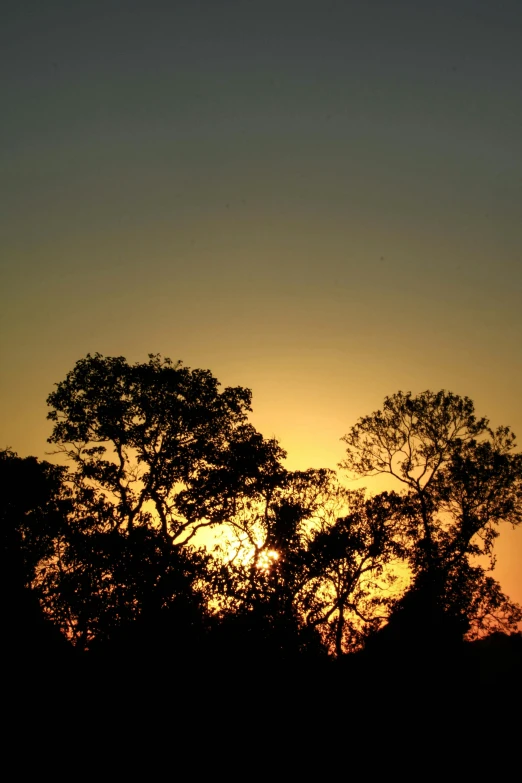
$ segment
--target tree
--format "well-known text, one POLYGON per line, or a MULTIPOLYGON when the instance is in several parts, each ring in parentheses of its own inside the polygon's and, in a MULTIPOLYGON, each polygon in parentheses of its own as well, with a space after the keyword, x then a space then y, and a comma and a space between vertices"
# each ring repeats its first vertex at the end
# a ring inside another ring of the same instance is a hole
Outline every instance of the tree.
POLYGON ((476 418, 472 400, 444 391, 436 393, 427 391, 416 396, 400 392, 385 399, 383 409, 360 419, 343 439, 347 447, 347 456, 340 466, 360 477, 387 473, 402 484, 402 529, 408 543, 407 558, 413 577, 412 586, 395 610, 394 622, 401 634, 443 638, 474 637, 495 628, 514 629, 522 616, 521 608, 511 603, 488 573, 494 566, 493 546, 501 521, 517 526, 522 520, 522 455, 515 452, 515 437, 506 426, 492 431, 486 418, 476 418), (484 566, 484 558, 489 558, 489 567, 484 566))
POLYGON ((56 540, 54 553, 48 560, 41 586, 50 614, 80 647, 89 647, 96 640, 109 640, 125 626, 154 617, 158 626, 160 616, 190 617, 192 626, 211 602, 207 582, 208 553, 194 547, 195 535, 203 529, 220 525, 230 518, 240 499, 255 498, 276 483, 283 472, 280 462, 284 454, 276 442, 265 440, 247 421, 252 392, 242 387, 219 389, 219 384, 209 371, 190 369, 152 354, 147 363, 130 364, 122 357, 113 358, 96 355, 83 358, 48 397, 54 429, 49 440, 71 461, 73 470, 69 475, 75 502, 63 536, 56 540))
POLYGON ((338 657, 359 647, 370 628, 378 627, 386 616, 390 599, 389 590, 394 580, 393 566, 402 552, 395 532, 398 522, 399 497, 390 493, 366 500, 362 491, 350 491, 340 485, 333 470, 311 470, 290 472, 253 507, 251 499, 223 529, 228 534, 224 548, 224 563, 218 574, 218 590, 224 617, 228 626, 240 624, 256 642, 257 646, 267 637, 281 651, 315 650, 320 639, 323 649, 338 657))
POLYGON ((283 451, 272 441, 265 441, 247 421, 251 398, 250 390, 240 387, 219 389, 219 384, 209 371, 191 369, 150 354, 148 363, 130 365, 123 357, 112 358, 96 355, 83 358, 49 396, 48 403, 52 409, 47 417, 55 424, 50 441, 74 463, 76 485, 102 493, 112 504, 114 515, 111 521, 116 528, 130 531, 141 526, 159 525, 164 537, 176 545, 189 543, 199 529, 219 523, 228 515, 238 494, 246 494, 266 476, 277 470, 283 451))
POLYGON ((66 468, 39 461, 35 457, 21 458, 6 448, 0 452, 0 475, 2 490, 0 499, 2 625, 4 638, 4 651, 16 666, 26 666, 29 658, 33 669, 48 663, 53 656, 61 661, 66 646, 63 638, 45 617, 39 602, 42 596, 37 587, 40 575, 41 563, 53 555, 57 538, 64 527, 71 508, 71 497, 64 482, 66 468))
POLYGON ((254 498, 246 498, 223 528, 223 540, 218 549, 221 561, 216 584, 223 627, 228 633, 241 635, 255 654, 271 660, 294 659, 304 653, 317 653, 321 647, 320 636, 313 625, 307 622, 300 593, 310 579, 309 544, 316 533, 345 501, 342 490, 334 480, 332 471, 311 469, 307 471, 287 471, 279 475, 277 483, 267 487, 254 498))
POLYGON ((323 527, 310 538, 307 555, 308 579, 301 592, 302 611, 306 614, 308 625, 319 629, 329 650, 338 658, 361 647, 368 634, 379 629, 388 616, 389 608, 393 601, 397 576, 396 570, 403 552, 399 532, 401 502, 395 493, 382 493, 372 498, 365 498, 362 490, 344 491, 349 507, 348 514, 323 527))

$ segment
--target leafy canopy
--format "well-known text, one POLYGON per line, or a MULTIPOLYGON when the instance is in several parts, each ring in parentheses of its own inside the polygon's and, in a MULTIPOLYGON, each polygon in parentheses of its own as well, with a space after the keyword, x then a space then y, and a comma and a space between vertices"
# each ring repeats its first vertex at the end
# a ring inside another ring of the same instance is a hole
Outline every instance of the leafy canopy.
POLYGON ((247 421, 251 400, 251 391, 241 387, 219 389, 219 383, 208 370, 193 370, 156 355, 150 355, 147 363, 130 364, 122 357, 111 358, 95 354, 77 362, 76 366, 47 398, 51 409, 47 417, 55 424, 50 440, 75 463, 77 481, 105 493, 115 502, 115 525, 129 530, 150 523, 152 514, 160 524, 163 534, 177 543, 187 542, 200 527, 215 524, 223 520, 238 493, 252 492, 275 472, 284 453, 273 441, 265 441, 247 421))
POLYGON ((426 391, 416 396, 401 392, 386 398, 382 409, 360 419, 343 439, 347 447, 347 456, 341 466, 353 474, 365 476, 388 474, 403 485, 402 531, 408 542, 407 558, 414 577, 413 591, 421 596, 417 603, 419 613, 437 628, 439 624, 430 620, 436 614, 453 617, 455 627, 479 633, 497 624, 513 629, 522 616, 519 607, 510 603, 487 572, 494 568, 493 545, 501 521, 517 526, 522 520, 522 455, 515 452, 515 436, 506 426, 491 430, 487 418, 476 418, 472 400, 442 390, 437 393, 426 391), (481 558, 489 557, 489 569, 484 564, 481 558))

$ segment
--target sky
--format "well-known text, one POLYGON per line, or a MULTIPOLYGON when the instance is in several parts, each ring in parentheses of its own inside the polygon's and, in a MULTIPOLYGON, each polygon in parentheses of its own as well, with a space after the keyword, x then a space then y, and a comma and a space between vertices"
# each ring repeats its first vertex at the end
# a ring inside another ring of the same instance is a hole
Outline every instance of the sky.
MULTIPOLYGON (((381 407, 384 397, 398 391, 448 390, 469 397, 494 426, 506 424, 522 437, 522 5, 519 0, 408 0, 326 0, 48 1, 6 0, 0 30, 0 300, 0 446, 43 458, 49 450, 46 396, 88 351, 143 361, 154 352, 212 371, 224 385, 243 385, 253 389, 253 424, 287 449, 289 468, 335 467, 345 454, 340 439, 360 417, 381 407)), ((504 530, 498 543, 497 577, 510 596, 522 603, 522 530, 504 530)))

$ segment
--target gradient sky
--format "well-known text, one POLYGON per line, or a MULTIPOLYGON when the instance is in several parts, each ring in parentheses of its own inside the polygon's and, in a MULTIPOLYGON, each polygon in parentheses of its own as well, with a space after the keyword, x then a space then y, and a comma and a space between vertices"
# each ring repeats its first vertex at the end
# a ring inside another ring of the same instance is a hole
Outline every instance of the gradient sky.
MULTIPOLYGON (((0 110, 1 376, 0 445, 44 458, 50 427, 45 418, 47 393, 86 352, 125 356, 132 362, 157 352, 212 371, 224 384, 250 386, 254 393, 254 422, 267 437, 275 435, 289 452, 289 468, 332 467, 344 456, 340 438, 360 416, 379 408, 388 393, 444 388, 471 397, 493 425, 508 424, 522 438, 522 10, 521 0, 381 1, 238 0, 34 2, 8 0, 2 10, 0 110)), ((522 603, 522 530, 506 530, 499 541, 497 574, 507 593, 522 603)))

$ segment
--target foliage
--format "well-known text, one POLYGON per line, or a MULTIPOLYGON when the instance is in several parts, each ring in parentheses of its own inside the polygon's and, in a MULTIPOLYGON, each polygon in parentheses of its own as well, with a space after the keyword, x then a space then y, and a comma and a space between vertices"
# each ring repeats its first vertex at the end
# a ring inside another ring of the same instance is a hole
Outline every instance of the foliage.
POLYGON ((273 634, 278 627, 286 638, 289 628, 294 628, 294 638, 303 637, 307 646, 318 634, 326 650, 339 656, 359 647, 369 628, 379 627, 385 617, 394 578, 393 567, 402 551, 395 535, 397 496, 385 494, 366 501, 362 492, 351 492, 340 485, 333 470, 311 470, 288 473, 284 482, 266 498, 253 515, 251 503, 247 513, 232 524, 234 538, 228 537, 222 551, 224 558, 219 589, 222 607, 227 615, 255 618, 256 624, 261 616, 273 634))
POLYGON ((266 441, 246 422, 251 400, 251 391, 240 387, 219 390, 219 384, 209 371, 191 369, 151 354, 148 363, 129 365, 123 357, 109 358, 97 354, 78 361, 75 367, 48 397, 54 429, 50 439, 74 463, 76 484, 103 492, 113 504, 115 527, 129 529, 158 523, 164 536, 176 543, 187 543, 200 528, 222 522, 238 494, 249 492, 252 484, 258 483, 275 468, 283 453, 275 444, 266 441))
POLYGON ((64 486, 65 468, 45 462, 39 462, 35 457, 20 458, 9 449, 0 451, 0 473, 3 486, 0 507, 3 563, 2 574, 11 584, 15 583, 27 589, 35 578, 39 563, 54 552, 54 540, 63 527, 66 516, 72 508, 71 496, 64 486))
POLYGON ((302 609, 307 615, 307 622, 321 630, 329 649, 339 656, 359 648, 368 633, 381 627, 387 616, 395 595, 396 569, 402 554, 398 525, 400 504, 398 496, 392 493, 385 493, 365 499, 363 491, 346 491, 350 512, 317 533, 310 542, 308 557, 310 578, 302 592, 302 609))
POLYGON ((5 655, 12 658, 12 666, 19 667, 39 650, 39 661, 33 661, 33 667, 42 665, 47 655, 61 660, 65 645, 57 630, 47 622, 39 606, 40 592, 33 590, 41 571, 42 563, 53 555, 56 543, 66 523, 67 516, 73 506, 71 496, 64 484, 65 468, 38 461, 35 457, 21 458, 9 449, 0 451, 0 484, 2 488, 0 499, 1 572, 3 602, 2 609, 2 622, 5 655))
POLYGON ((146 615, 169 610, 183 602, 202 609, 206 587, 208 555, 191 545, 198 530, 219 525, 229 518, 240 499, 253 498, 269 490, 283 472, 280 461, 285 454, 274 441, 266 441, 246 420, 252 393, 240 387, 219 390, 219 384, 209 371, 189 369, 152 354, 147 363, 130 365, 121 357, 109 359, 98 354, 82 359, 48 398, 54 429, 50 439, 71 461, 76 504, 65 535, 47 564, 41 587, 55 617, 80 646, 87 646, 95 639, 111 638, 115 630, 146 615))
POLYGON ((515 437, 506 426, 492 431, 486 418, 476 418, 472 401, 444 391, 436 393, 427 391, 417 396, 400 392, 385 399, 383 409, 361 419, 343 439, 347 446, 347 456, 341 466, 354 474, 366 476, 388 473, 403 484, 402 529, 408 541, 407 559, 414 577, 411 593, 396 610, 403 615, 407 605, 412 616, 407 624, 411 632, 421 623, 440 635, 444 626, 450 635, 460 636, 467 631, 471 637, 496 625, 513 630, 522 616, 519 607, 510 603, 487 572, 494 567, 493 546, 501 521, 518 525, 522 519, 522 455, 514 453, 515 437), (489 567, 482 564, 489 557, 489 567))
POLYGON ((260 666, 330 654, 338 658, 385 638, 398 648, 447 643, 516 627, 522 613, 504 594, 490 573, 494 566, 494 545, 500 523, 519 524, 522 519, 522 459, 509 428, 490 429, 488 420, 476 418, 472 401, 447 392, 400 393, 385 399, 383 409, 360 419, 344 438, 348 453, 342 466, 355 475, 389 474, 403 489, 371 496, 342 487, 334 470, 288 471, 284 466, 285 453, 275 439, 267 440, 248 421, 252 392, 241 387, 222 389, 210 371, 193 370, 151 354, 147 363, 129 364, 124 358, 96 355, 80 360, 48 397, 53 428, 50 440, 69 461, 69 468, 0 451, 0 467, 5 487, 0 508, 6 581, 19 587, 11 616, 34 617, 38 601, 46 616, 77 648, 132 661, 134 666, 165 657, 177 671, 204 655, 260 666), (412 578, 406 591, 398 578, 406 563, 412 578))

